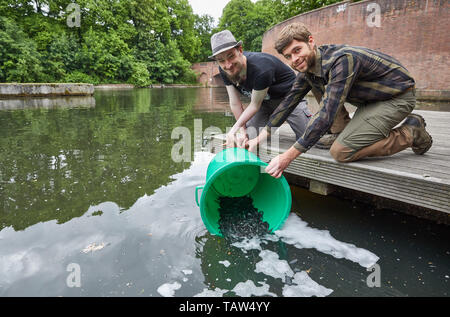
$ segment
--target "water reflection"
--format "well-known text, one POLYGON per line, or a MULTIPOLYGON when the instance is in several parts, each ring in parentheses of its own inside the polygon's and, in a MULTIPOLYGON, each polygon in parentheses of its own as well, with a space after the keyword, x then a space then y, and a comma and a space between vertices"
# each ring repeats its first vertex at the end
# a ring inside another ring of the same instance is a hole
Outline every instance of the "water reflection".
POLYGON ((61 223, 80 216, 91 206, 106 201, 115 201, 121 210, 126 210, 141 196, 153 193, 155 189, 169 182, 172 175, 190 166, 185 162, 175 163, 171 158, 171 150, 176 140, 171 140, 171 131, 176 127, 185 127, 193 132, 194 118, 201 118, 203 127, 216 126, 222 129, 230 125, 230 118, 210 113, 198 113, 193 111, 198 96, 195 89, 172 89, 156 90, 140 89, 142 90, 101 91, 95 94, 96 108, 75 107, 71 108, 44 108, 0 111, 0 229, 11 225, 16 230, 22 230, 33 224, 54 219, 61 223))
POLYGON ((177 140, 170 139, 173 127, 183 126, 192 131, 195 119, 202 119, 203 128, 214 126, 224 129, 234 121, 218 109, 226 104, 225 95, 201 88, 197 89, 113 90, 96 92, 95 107, 21 109, 0 111, 0 296, 161 296, 161 286, 168 286, 175 296, 280 296, 292 294, 297 296, 447 296, 450 271, 448 240, 450 233, 446 227, 403 215, 371 211, 369 207, 357 205, 331 197, 316 196, 308 191, 293 187, 293 211, 301 216, 287 225, 294 225, 292 232, 306 234, 304 240, 287 239, 286 233, 246 244, 230 244, 224 239, 210 235, 206 230, 194 199, 195 187, 205 183, 207 165, 212 155, 198 152, 193 162, 174 163, 170 157, 172 147, 177 140), (375 254, 381 267, 381 288, 371 288, 366 285, 368 252, 375 254), (66 282, 69 275, 67 268, 71 263, 79 264, 81 271, 81 287, 69 287, 66 282), (208 106, 217 99, 222 106, 208 106), (353 255, 363 255, 356 261, 353 255))

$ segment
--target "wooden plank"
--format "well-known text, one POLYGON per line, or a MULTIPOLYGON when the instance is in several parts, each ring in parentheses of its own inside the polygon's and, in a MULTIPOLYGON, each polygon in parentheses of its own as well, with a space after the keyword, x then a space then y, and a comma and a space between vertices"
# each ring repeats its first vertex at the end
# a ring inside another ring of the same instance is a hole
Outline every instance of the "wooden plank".
MULTIPOLYGON (((388 158, 384 157, 367 158, 359 161, 361 163, 376 167, 383 167, 416 174, 423 176, 423 174, 432 175, 440 175, 440 178, 450 179, 450 160, 446 159, 446 156, 441 156, 433 155, 433 157, 429 156, 418 156, 409 151, 398 153, 388 158)), ((332 157, 329 153, 328 153, 320 155, 332 157)))
MULTIPOLYGON (((450 185, 438 184, 435 186, 426 186, 434 183, 427 180, 422 182, 417 179, 405 177, 398 177, 389 173, 383 173, 374 171, 355 168, 354 163, 346 164, 338 163, 322 162, 310 157, 300 156, 298 159, 294 160, 286 170, 286 172, 344 187, 353 189, 388 198, 405 202, 432 209, 443 211, 448 213, 450 209, 449 195, 450 189, 450 185)), ((267 161, 276 154, 260 157, 267 161)))
MULTIPOLYGON (((314 148, 303 154, 291 163, 286 172, 316 181, 352 189, 430 209, 450 213, 450 112, 426 111, 413 111, 423 116, 427 123, 427 130, 433 137, 433 146, 427 154, 420 156, 414 154, 411 149, 406 150, 389 157, 371 158, 349 163, 338 163, 331 156, 328 150, 322 150, 314 148)), ((295 140, 295 135, 288 125, 284 125, 275 132, 279 135, 279 146, 275 148, 269 144, 261 145, 260 158, 267 162, 275 156, 291 147, 295 140)), ((224 139, 224 135, 213 137, 212 142, 220 151, 224 139)))
MULTIPOLYGON (((403 171, 395 170, 388 168, 384 167, 372 166, 363 161, 354 162, 348 163, 339 163, 335 161, 329 156, 320 156, 312 154, 308 152, 298 157, 297 159, 304 157, 318 162, 322 164, 337 164, 341 166, 340 168, 345 168, 349 167, 353 169, 362 170, 366 170, 375 173, 380 173, 391 174, 397 177, 406 178, 410 178, 416 180, 423 181, 427 181, 430 185, 435 184, 439 188, 441 184, 445 184, 450 185, 450 180, 438 176, 436 177, 423 177, 423 175, 414 174, 407 171, 403 171)), ((273 148, 271 148, 267 151, 269 155, 264 155, 267 156, 274 157, 278 152, 273 148)))
MULTIPOLYGON (((367 158, 358 162, 369 165, 382 167, 385 166, 417 174, 438 175, 447 174, 446 178, 450 179, 450 161, 447 156, 442 155, 442 156, 434 155, 432 157, 428 154, 421 156, 415 155, 410 149, 405 151, 389 157, 390 158, 385 157, 367 158)), ((328 151, 329 150, 322 150, 313 148, 306 153, 332 158, 328 151)), ((280 152, 283 152, 291 146, 291 143, 280 143, 280 152)))
MULTIPOLYGON (((423 177, 423 175, 427 175, 448 180, 450 180, 450 160, 445 156, 437 156, 438 160, 432 157, 420 156, 414 155, 410 149, 390 157, 368 158, 357 162, 368 166, 379 167, 406 172, 409 174, 415 174, 418 176, 423 177)), ((302 155, 308 155, 310 154, 328 158, 329 160, 334 161, 328 151, 314 148, 302 155)), ((270 150, 279 153, 283 152, 289 148, 292 143, 282 139, 280 142, 280 151, 278 151, 272 147, 269 147, 270 150)), ((263 149, 267 148, 265 145, 263 149)), ((216 136, 219 138, 222 136, 216 136)))

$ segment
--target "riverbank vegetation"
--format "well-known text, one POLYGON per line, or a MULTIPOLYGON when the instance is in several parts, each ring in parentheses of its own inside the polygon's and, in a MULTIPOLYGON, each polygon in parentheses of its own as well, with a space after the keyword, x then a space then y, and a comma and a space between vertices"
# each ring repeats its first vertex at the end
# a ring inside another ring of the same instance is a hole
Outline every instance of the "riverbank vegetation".
POLYGON ((216 25, 212 17, 205 15, 201 16, 194 14, 188 0, 76 0, 0 0, 0 82, 81 82, 97 84, 106 83, 128 83, 138 86, 146 86, 151 84, 192 83, 196 82, 196 74, 190 69, 191 63, 207 61, 207 57, 210 53, 210 35, 226 28, 232 31, 236 38, 243 41, 245 50, 260 51, 262 34, 272 26, 290 17, 338 1, 334 0, 259 0, 255 2, 248 0, 231 0, 224 9, 222 16, 216 25))

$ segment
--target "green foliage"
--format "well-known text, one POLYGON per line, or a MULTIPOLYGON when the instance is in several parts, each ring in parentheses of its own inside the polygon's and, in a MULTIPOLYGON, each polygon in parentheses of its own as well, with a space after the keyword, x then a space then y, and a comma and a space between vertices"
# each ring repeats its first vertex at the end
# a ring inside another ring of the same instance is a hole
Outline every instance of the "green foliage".
POLYGON ((69 28, 67 19, 73 15, 73 11, 67 12, 67 6, 74 0, 0 0, 0 82, 52 82, 133 83, 140 87, 155 83, 190 83, 196 81, 196 76, 190 68, 191 63, 207 61, 211 52, 210 39, 213 33, 226 29, 232 31, 236 38, 244 42, 244 49, 251 51, 260 51, 264 32, 274 25, 288 18, 338 1, 332 0, 232 0, 227 4, 216 28, 212 17, 207 15, 198 16, 194 14, 188 0, 77 0, 80 10, 80 27, 69 28))
POLYGON ((129 80, 129 83, 134 85, 137 87, 143 87, 147 86, 151 84, 149 70, 148 72, 147 66, 145 63, 141 62, 137 62, 133 64, 132 69, 132 74, 129 80))
POLYGON ((22 30, 16 23, 4 17, 0 17, 0 81, 16 82, 35 81, 39 81, 43 70, 41 63, 41 56, 37 49, 36 45, 22 30))
POLYGON ((243 41, 244 49, 250 51, 261 51, 262 37, 265 31, 266 31, 276 24, 281 22, 289 18, 312 10, 323 6, 342 1, 343 0, 260 0, 253 2, 250 0, 231 0, 226 6, 220 19, 218 27, 213 33, 226 29, 230 30, 237 39, 243 41))
POLYGON ((99 84, 100 80, 96 77, 95 76, 91 76, 80 71, 76 70, 65 75, 63 78, 62 82, 71 83, 82 83, 99 84))
POLYGON ((195 61, 200 62, 207 61, 209 56, 211 55, 211 50, 210 39, 213 33, 213 27, 214 17, 207 15, 195 15, 195 21, 194 28, 197 34, 197 37, 200 41, 200 45, 199 50, 197 54, 194 58, 195 61))
POLYGON ((77 0, 80 10, 80 27, 69 28, 66 20, 75 12, 66 10, 72 0, 42 0, 38 1, 16 0, 0 0, 0 82, 35 82, 39 81, 56 82, 123 83, 130 82, 140 86, 145 86, 153 82, 168 83, 192 81, 191 64, 199 54, 201 42, 194 27, 196 19, 187 0, 77 0))
POLYGON ((325 6, 342 1, 343 0, 300 0, 302 1, 296 0, 275 0, 275 4, 280 5, 281 11, 281 16, 288 18, 294 16, 325 6))

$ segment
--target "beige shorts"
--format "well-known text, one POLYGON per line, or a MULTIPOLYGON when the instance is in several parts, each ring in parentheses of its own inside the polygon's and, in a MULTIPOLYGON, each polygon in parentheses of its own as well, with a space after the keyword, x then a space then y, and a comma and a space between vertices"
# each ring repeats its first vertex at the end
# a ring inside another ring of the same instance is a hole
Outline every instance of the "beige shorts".
POLYGON ((375 102, 364 105, 358 107, 350 121, 338 137, 336 141, 345 146, 351 149, 355 152, 389 136, 390 131, 412 112, 416 103, 415 90, 412 89, 389 100, 375 102))

